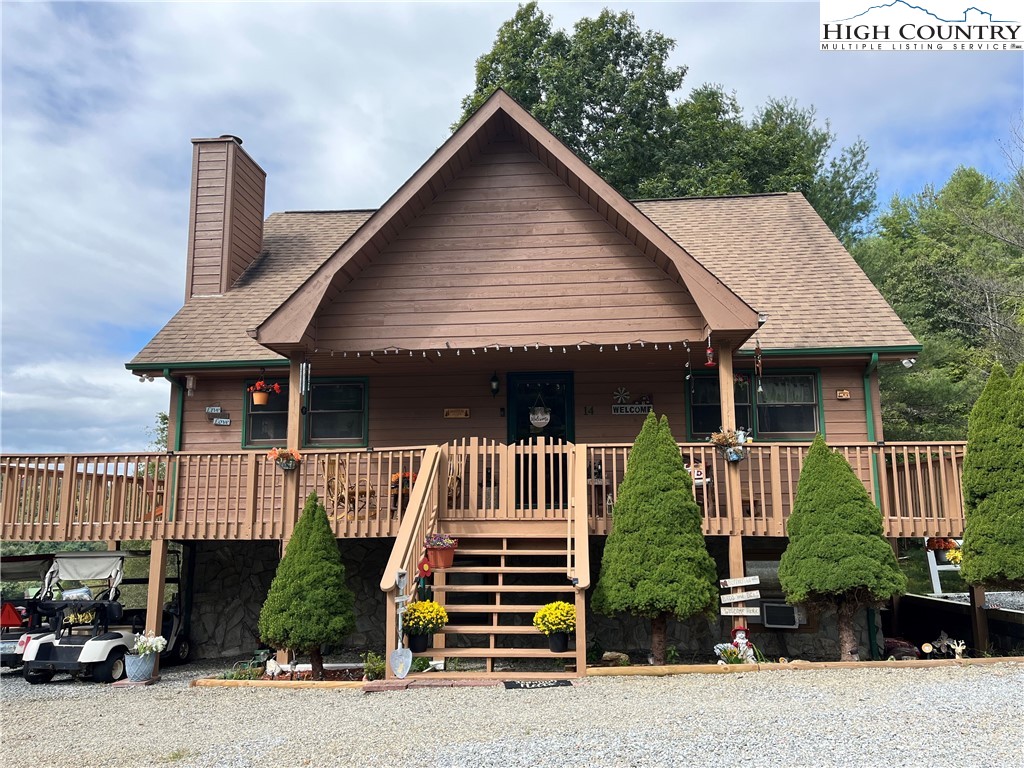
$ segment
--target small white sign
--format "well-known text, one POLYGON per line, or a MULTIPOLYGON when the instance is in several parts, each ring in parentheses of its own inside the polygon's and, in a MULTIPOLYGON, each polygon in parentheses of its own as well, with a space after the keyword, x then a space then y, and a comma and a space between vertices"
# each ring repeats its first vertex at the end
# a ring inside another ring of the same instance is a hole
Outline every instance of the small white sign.
POLYGON ((230 426, 231 422, 230 418, 214 418, 211 423, 216 426, 230 426))
POLYGON ((761 582, 759 576, 747 576, 749 577, 744 577, 720 580, 720 588, 729 588, 747 586, 757 585, 761 582))
POLYGON ((729 594, 723 594, 720 601, 724 604, 740 602, 758 599, 760 598, 760 593, 757 589, 752 591, 740 592, 729 594))
POLYGON ((209 406, 204 409, 207 414, 218 414, 222 412, 222 408, 219 406, 209 406))
POLYGON ((721 607, 720 614, 723 616, 760 616, 760 609, 756 607, 729 606, 721 607))

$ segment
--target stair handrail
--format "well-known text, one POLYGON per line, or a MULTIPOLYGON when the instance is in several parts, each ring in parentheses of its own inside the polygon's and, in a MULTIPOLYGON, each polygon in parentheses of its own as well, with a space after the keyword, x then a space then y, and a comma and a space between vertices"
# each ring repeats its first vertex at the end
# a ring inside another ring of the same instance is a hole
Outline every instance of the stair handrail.
POLYGON ((576 590, 586 590, 590 585, 589 534, 589 519, 588 500, 589 490, 586 473, 588 446, 583 444, 576 444, 574 451, 573 484, 574 489, 569 518, 569 552, 573 555, 569 576, 573 580, 576 590))
POLYGON ((423 551, 423 540, 436 526, 438 514, 436 487, 442 446, 430 446, 425 450, 421 463, 421 469, 411 490, 409 500, 390 556, 380 583, 380 589, 387 594, 397 588, 397 571, 406 570, 408 577, 407 585, 410 592, 415 580, 415 571, 423 551))

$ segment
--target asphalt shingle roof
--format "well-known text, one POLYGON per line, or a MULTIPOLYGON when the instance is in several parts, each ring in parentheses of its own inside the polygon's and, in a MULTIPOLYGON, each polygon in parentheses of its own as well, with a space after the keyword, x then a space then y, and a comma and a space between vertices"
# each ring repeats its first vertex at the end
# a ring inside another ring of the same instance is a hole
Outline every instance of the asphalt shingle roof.
MULTIPOLYGON (((916 345, 915 339, 802 195, 793 193, 728 197, 638 201, 635 206, 757 311, 768 313, 768 321, 758 334, 763 349, 869 348, 916 345)), ((192 298, 157 334, 129 365, 269 360, 280 357, 250 338, 246 332, 260 324, 369 218, 373 211, 273 213, 265 222, 263 252, 225 295, 192 298)))

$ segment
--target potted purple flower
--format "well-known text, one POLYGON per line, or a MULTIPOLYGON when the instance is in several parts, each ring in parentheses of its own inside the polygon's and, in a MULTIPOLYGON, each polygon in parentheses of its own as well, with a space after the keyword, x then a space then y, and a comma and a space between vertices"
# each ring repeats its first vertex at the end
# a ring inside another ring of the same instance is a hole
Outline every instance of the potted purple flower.
POLYGON ((458 545, 458 540, 445 533, 435 533, 428 534, 424 541, 427 559, 431 567, 435 569, 452 567, 455 549, 458 545))

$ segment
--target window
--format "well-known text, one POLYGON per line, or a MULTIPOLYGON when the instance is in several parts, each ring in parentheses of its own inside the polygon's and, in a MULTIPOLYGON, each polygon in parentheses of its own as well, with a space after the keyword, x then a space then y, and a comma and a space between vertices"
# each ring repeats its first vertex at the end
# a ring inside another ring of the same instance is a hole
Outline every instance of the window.
MULTIPOLYGON (((245 415, 243 442, 246 446, 284 445, 287 437, 288 386, 287 381, 276 381, 281 387, 281 393, 270 392, 267 405, 253 405, 252 396, 248 391, 244 391, 245 415)), ((246 382, 246 388, 254 383, 254 379, 246 382)), ((276 383, 268 378, 267 384, 276 383)))
POLYGON ((305 425, 305 443, 311 445, 352 446, 365 446, 367 442, 367 388, 365 379, 335 379, 313 382, 308 398, 305 425))
MULTIPOLYGON (((734 379, 735 417, 737 426, 751 428, 755 437, 810 438, 819 431, 817 385, 817 375, 801 373, 764 375, 760 381, 761 392, 757 392, 757 382, 750 372, 737 372, 734 379)), ((721 427, 720 394, 718 377, 696 375, 693 380, 693 388, 689 404, 691 434, 696 438, 706 437, 721 427)))

